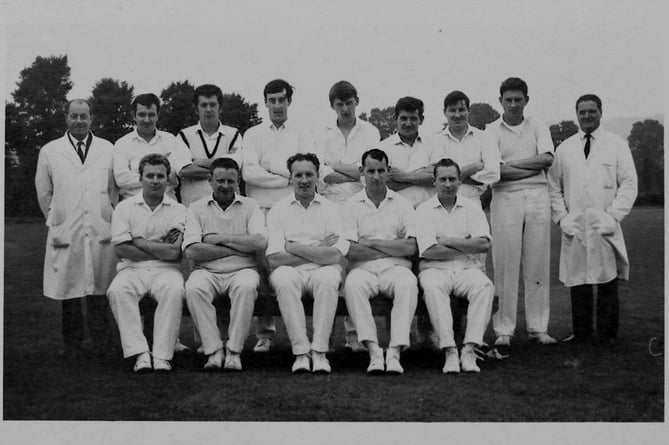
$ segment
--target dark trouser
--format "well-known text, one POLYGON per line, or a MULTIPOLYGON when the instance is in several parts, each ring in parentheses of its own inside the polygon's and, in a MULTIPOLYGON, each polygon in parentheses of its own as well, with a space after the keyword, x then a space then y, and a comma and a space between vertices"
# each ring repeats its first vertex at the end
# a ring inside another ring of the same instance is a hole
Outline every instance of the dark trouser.
MULTIPOLYGON (((618 282, 617 278, 609 282, 597 285, 597 312, 596 316, 597 332, 600 338, 605 339, 615 339, 617 336, 619 320, 618 282)), ((571 287, 570 289, 572 308, 572 314, 573 334, 578 339, 590 339, 593 335, 593 318, 594 313, 593 292, 593 285, 587 284, 571 287)))
POLYGON ((81 349, 84 338, 84 319, 86 319, 89 334, 94 346, 99 347, 104 347, 110 342, 110 330, 107 320, 107 315, 108 301, 106 295, 91 295, 86 297, 62 300, 62 331, 64 344, 66 349, 75 350, 81 349), (84 318, 82 306, 85 300, 86 308, 86 317, 84 318))

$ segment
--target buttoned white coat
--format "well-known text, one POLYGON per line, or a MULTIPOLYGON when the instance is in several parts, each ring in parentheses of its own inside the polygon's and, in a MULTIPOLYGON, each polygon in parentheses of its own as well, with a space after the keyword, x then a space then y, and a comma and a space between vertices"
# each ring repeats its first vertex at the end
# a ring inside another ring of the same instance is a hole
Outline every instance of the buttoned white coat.
POLYGON ((117 190, 113 181, 112 164, 113 147, 110 142, 94 136, 83 165, 67 135, 50 142, 40 150, 37 166, 35 181, 38 201, 48 228, 44 267, 43 291, 45 296, 58 300, 72 299, 89 295, 104 295, 115 273, 117 259, 111 242, 111 230, 112 202, 116 202, 117 190))
POLYGON ((562 238, 559 271, 559 279, 567 286, 604 283, 616 278, 629 279, 629 263, 620 222, 630 212, 637 195, 637 175, 629 147, 621 138, 600 127, 593 134, 590 153, 586 161, 584 153, 585 134, 581 131, 564 141, 555 151, 555 159, 547 175, 553 221, 560 224, 562 231, 562 238))

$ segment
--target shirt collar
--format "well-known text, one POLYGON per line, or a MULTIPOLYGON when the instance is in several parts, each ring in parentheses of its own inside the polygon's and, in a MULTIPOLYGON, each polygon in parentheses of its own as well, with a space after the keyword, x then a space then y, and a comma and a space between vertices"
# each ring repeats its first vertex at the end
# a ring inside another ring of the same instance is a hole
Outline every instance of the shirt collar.
MULTIPOLYGON (((325 198, 321 195, 317 193, 316 193, 313 200, 311 201, 310 205, 315 202, 319 204, 322 204, 323 200, 325 200, 325 198)), ((300 202, 295 196, 294 190, 293 192, 290 196, 290 205, 292 205, 296 203, 300 205, 302 204, 300 202)))
MULTIPOLYGON (((137 194, 129 198, 133 204, 138 205, 144 205, 148 206, 144 200, 142 190, 140 190, 137 194)), ((170 206, 177 203, 166 194, 164 194, 162 202, 158 206, 157 208, 161 206, 170 206)))
POLYGON ((152 139, 151 137, 151 140, 147 142, 143 137, 139 135, 137 128, 135 127, 132 134, 133 134, 133 139, 140 140, 146 142, 150 144, 155 141, 159 141, 162 137, 160 130, 156 129, 156 133, 152 139))
POLYGON ((289 125, 287 125, 287 120, 283 122, 283 123, 280 127, 276 127, 272 121, 268 119, 267 124, 268 128, 273 131, 284 131, 288 129, 289 125))
MULTIPOLYGON (((435 194, 429 201, 432 208, 443 208, 445 209, 439 200, 437 194, 435 194)), ((456 201, 454 205, 454 209, 456 207, 465 207, 465 205, 459 194, 456 197, 456 201)))
MULTIPOLYGON (((239 194, 235 193, 234 197, 232 202, 228 208, 229 208, 233 205, 237 204, 241 205, 242 201, 239 194)), ((208 205, 215 205, 222 209, 218 203, 215 199, 213 193, 209 196, 208 205)))
MULTIPOLYGON (((326 126, 327 129, 334 130, 339 130, 339 128, 337 124, 337 120, 335 119, 334 123, 328 124, 326 126)), ((358 129, 361 125, 360 121, 362 120, 356 116, 355 125, 351 128, 351 132, 358 129)))
MULTIPOLYGON (((393 145, 405 145, 405 144, 401 139, 398 133, 393 133, 389 138, 393 145)), ((416 138, 414 143, 419 142, 417 143, 421 143, 423 142, 421 136, 420 132, 419 132, 416 138)))
MULTIPOLYGON (((204 137, 209 137, 202 127, 200 121, 196 124, 196 131, 200 131, 204 137)), ((218 127, 216 133, 214 133, 214 136, 217 132, 218 133, 222 135, 225 136, 225 132, 223 130, 223 126, 220 120, 218 122, 218 127)))
MULTIPOLYGON (((366 189, 364 189, 359 192, 357 192, 354 196, 355 201, 358 202, 372 203, 373 204, 369 197, 367 196, 366 189)), ((399 195, 390 189, 386 187, 386 195, 382 202, 393 200, 399 195)))
MULTIPOLYGON (((447 125, 440 133, 441 134, 455 141, 460 142, 455 136, 453 136, 448 127, 447 125)), ((463 137, 463 141, 467 136, 471 136, 475 134, 475 130, 478 130, 470 124, 468 124, 468 127, 463 137)))
MULTIPOLYGON (((600 134, 601 127, 601 123, 600 125, 595 131, 591 132, 591 135, 593 140, 597 140, 600 134)), ((583 130, 579 129, 578 132, 579 137, 583 142, 585 139, 585 134, 586 134, 583 130)))

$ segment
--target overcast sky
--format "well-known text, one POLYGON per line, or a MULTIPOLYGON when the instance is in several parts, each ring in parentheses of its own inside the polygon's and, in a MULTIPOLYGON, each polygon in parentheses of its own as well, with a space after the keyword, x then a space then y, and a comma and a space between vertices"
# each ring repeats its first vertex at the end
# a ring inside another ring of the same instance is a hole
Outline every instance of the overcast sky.
POLYGON ((426 102, 425 131, 437 130, 443 121, 442 100, 446 93, 457 88, 468 94, 473 102, 488 102, 501 112, 497 99, 500 81, 509 76, 519 76, 528 81, 530 100, 527 112, 549 123, 574 118, 573 103, 578 96, 589 91, 602 96, 605 117, 646 116, 663 112, 662 1, 615 1, 593 0, 543 1, 363 1, 217 1, 109 2, 61 1, 0 0, 8 12, 5 82, 7 93, 13 91, 20 72, 38 56, 67 54, 74 84, 70 97, 88 97, 95 82, 106 76, 125 81, 135 86, 135 93, 153 92, 157 94, 171 82, 188 79, 192 84, 216 83, 226 92, 236 91, 250 101, 259 103, 261 117, 267 117, 261 100, 264 83, 281 76, 297 88, 289 117, 313 128, 334 118, 326 96, 333 82, 346 78, 357 86, 361 100, 358 112, 391 105, 401 96, 412 95, 426 102))

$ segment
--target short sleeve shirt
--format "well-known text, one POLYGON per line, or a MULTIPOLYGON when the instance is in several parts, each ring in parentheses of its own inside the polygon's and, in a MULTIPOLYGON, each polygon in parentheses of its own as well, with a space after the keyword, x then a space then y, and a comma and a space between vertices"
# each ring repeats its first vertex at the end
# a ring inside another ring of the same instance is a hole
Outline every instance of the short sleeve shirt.
MULTIPOLYGON (((365 190, 358 193, 348 200, 343 208, 344 228, 344 235, 347 240, 357 242, 361 236, 369 239, 390 240, 404 239, 414 237, 416 232, 414 216, 414 209, 410 201, 392 190, 387 189, 385 198, 378 207, 369 199, 365 190)), ((351 264, 350 268, 360 267, 371 272, 377 273, 397 265, 411 268, 411 261, 404 257, 388 257, 351 264)))
MULTIPOLYGON (((450 212, 444 208, 436 195, 416 208, 416 235, 419 253, 422 258, 427 249, 437 244, 437 237, 447 237, 470 238, 485 237, 492 240, 488 223, 484 213, 478 203, 462 196, 458 195, 454 206, 450 212)), ((471 268, 479 268, 478 254, 461 254, 453 259, 446 261, 441 261, 421 259, 420 265, 420 269, 433 268, 448 270, 471 268)))
MULTIPOLYGON (((254 200, 236 194, 233 201, 224 211, 212 196, 207 197, 195 202, 187 210, 184 239, 182 247, 184 250, 191 245, 202 242, 205 235, 210 234, 251 235, 261 235, 266 239, 267 235, 264 223, 264 217, 258 205, 254 200)), ((247 268, 257 267, 257 262, 255 256, 241 256, 233 255, 201 263, 196 267, 215 273, 228 273, 247 268)))
MULTIPOLYGON (((152 241, 161 241, 173 227, 183 232, 186 213, 186 207, 165 195, 163 201, 153 211, 145 202, 142 193, 140 193, 119 203, 112 216, 111 232, 112 236, 111 242, 115 245, 130 241, 134 238, 142 238, 152 241)), ((119 262, 118 271, 128 267, 179 267, 180 261, 173 262, 158 260, 134 261, 124 258, 119 262)))

